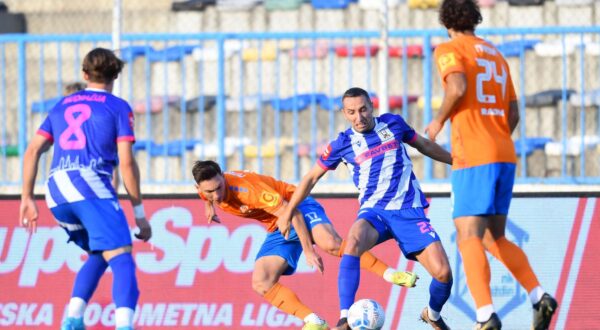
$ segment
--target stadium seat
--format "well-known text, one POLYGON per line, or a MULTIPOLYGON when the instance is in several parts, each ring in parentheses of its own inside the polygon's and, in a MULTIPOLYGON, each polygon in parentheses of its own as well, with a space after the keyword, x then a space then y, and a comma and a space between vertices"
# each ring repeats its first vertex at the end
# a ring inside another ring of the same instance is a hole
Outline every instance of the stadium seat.
POLYGON ((188 0, 184 1, 173 1, 171 5, 171 11, 202 11, 208 6, 212 6, 216 4, 216 0, 188 0))
MULTIPOLYGON (((407 45, 406 48, 406 56, 409 57, 423 57, 423 49, 422 45, 407 45)), ((388 53, 390 57, 402 57, 404 52, 404 47, 402 46, 390 46, 388 49, 388 53)))
MULTIPOLYGON (((441 106, 443 98, 440 96, 433 96, 431 100, 431 106, 433 110, 439 109, 441 106)), ((425 98, 422 96, 420 96, 417 101, 417 105, 419 109, 424 109, 425 105, 425 98)))
MULTIPOLYGON (((393 96, 389 96, 388 99, 389 105, 389 109, 393 109, 402 108, 403 106, 403 96, 400 96, 397 95, 393 96)), ((409 95, 408 97, 407 95, 407 100, 408 104, 413 103, 418 101, 419 97, 414 95, 409 95)), ((373 96, 372 101, 374 108, 379 108, 379 99, 378 97, 374 97, 373 96)))
POLYGON ((561 6, 576 6, 589 5, 593 3, 595 1, 591 0, 555 0, 556 5, 561 6))
POLYGON ((217 0, 216 9, 223 11, 245 11, 250 10, 256 6, 256 5, 262 1, 254 0, 217 0))
MULTIPOLYGON (((581 136, 575 136, 567 139, 566 144, 566 154, 569 156, 579 156, 582 151, 581 147, 582 143, 582 139, 581 136)), ((551 156, 561 156, 563 152, 563 145, 562 141, 554 141, 546 144, 545 147, 545 151, 546 155, 551 156)), ((596 135, 586 135, 583 139, 583 143, 584 149, 590 149, 595 147, 600 144, 600 137, 596 135)))
POLYGON ((343 9, 347 8, 351 1, 349 0, 313 0, 311 1, 313 8, 318 9, 343 9))
POLYGON ((375 45, 367 45, 369 46, 361 45, 357 45, 349 47, 345 45, 340 46, 336 46, 335 49, 336 54, 341 57, 348 57, 350 53, 354 57, 366 57, 368 53, 368 55, 372 57, 376 55, 379 50, 379 46, 375 45))
POLYGON ((314 47, 312 45, 299 47, 291 50, 291 55, 299 59, 321 59, 327 56, 330 47, 326 44, 321 44, 317 43, 314 47))
POLYGON ((514 141, 515 149, 517 156, 521 156, 522 149, 525 155, 525 156, 529 156, 533 151, 538 150, 543 150, 548 143, 552 141, 552 139, 547 137, 527 137, 523 139, 518 139, 514 141))
POLYGON ((260 103, 264 106, 270 102, 274 97, 270 95, 246 95, 242 97, 230 98, 226 98, 225 105, 226 111, 232 112, 247 111, 256 111, 260 103))
MULTIPOLYGON (((162 111, 165 106, 172 107, 178 107, 181 100, 181 96, 171 95, 165 97, 158 95, 154 95, 156 96, 151 96, 149 101, 150 107, 150 113, 157 113, 162 111), (165 104, 165 101, 168 102, 165 104)), ((147 108, 147 99, 139 99, 134 101, 132 106, 134 113, 140 114, 144 114, 148 111, 147 108)))
POLYGON ((479 0, 478 2, 480 6, 480 7, 485 8, 494 7, 496 3, 496 0, 479 0))
POLYGON ((545 0, 508 0, 509 5, 516 6, 526 6, 539 5, 543 5, 544 1, 545 0))
MULTIPOLYGON (((557 39, 538 43, 534 45, 534 50, 537 55, 547 57, 557 57, 563 55, 563 48, 562 39, 557 39)), ((565 44, 564 46, 566 55, 570 55, 579 47, 585 47, 586 45, 591 43, 590 35, 585 35, 583 39, 583 44, 580 35, 567 35, 565 38, 565 44)))
POLYGON ((264 0, 264 5, 267 10, 294 10, 299 9, 303 1, 301 0, 264 0))
POLYGON ((175 46, 171 46, 164 49, 156 50, 153 51, 148 54, 148 57, 151 62, 167 62, 180 61, 184 57, 192 53, 194 49, 198 47, 198 45, 177 45, 175 46))
MULTIPOLYGON (((219 49, 215 46, 210 46, 206 47, 197 47, 193 49, 192 54, 192 58, 197 61, 217 61, 219 58, 219 49)), ((231 58, 232 56, 236 54, 242 49, 242 44, 237 40, 227 40, 224 44, 224 55, 225 59, 231 58)))
POLYGON ((247 48, 242 51, 242 60, 252 62, 261 60, 264 61, 275 61, 277 56, 277 48, 273 45, 269 44, 265 44, 261 49, 257 48, 247 48))
POLYGON ((583 93, 583 95, 580 93, 572 93, 569 98, 569 103, 574 106, 578 107, 582 105, 582 95, 583 97, 583 106, 587 107, 596 106, 600 106, 600 89, 593 90, 588 90, 583 93))
MULTIPOLYGON (((562 98, 563 91, 560 89, 550 89, 526 96, 525 102, 527 107, 532 107, 534 108, 550 106, 556 106, 562 98)), ((572 90, 566 90, 566 100, 569 100, 570 96, 576 91, 572 90)))
POLYGON ((330 97, 324 94, 319 98, 319 105, 321 109, 331 111, 336 111, 342 108, 342 98, 341 96, 337 97, 330 97))
MULTIPOLYGON (((358 5, 361 9, 366 10, 378 10, 381 8, 382 2, 381 0, 359 0, 358 5)), ((401 0, 387 0, 387 5, 388 9, 394 9, 392 8, 398 7, 401 2, 401 0)))
POLYGON ((193 113, 198 112, 201 104, 204 111, 212 110, 216 104, 216 96, 212 95, 204 95, 200 97, 195 97, 186 101, 186 112, 193 113))
POLYGON ((151 157, 166 156, 175 157, 182 156, 182 151, 187 150, 193 150, 197 143, 201 143, 201 140, 173 140, 163 144, 157 143, 153 141, 145 140, 139 140, 134 143, 133 148, 134 152, 141 151, 148 151, 151 157))
POLYGON ((40 101, 36 101, 32 103, 31 108, 32 113, 45 113, 50 111, 62 98, 62 96, 58 97, 56 97, 47 99, 40 101))
POLYGON ((18 157, 19 155, 18 145, 1 145, 0 148, 0 156, 6 155, 6 157, 18 157))
POLYGON ((307 109, 313 100, 314 97, 315 104, 319 104, 321 98, 326 96, 323 94, 300 94, 286 98, 272 99, 271 101, 271 105, 275 111, 278 109, 281 111, 294 111, 294 109, 301 111, 307 109))
POLYGON ((132 62, 138 57, 145 56, 156 51, 153 47, 144 45, 135 45, 131 46, 125 47, 119 50, 118 54, 121 59, 126 62, 132 62))
POLYGON ((408 5, 410 9, 426 9, 437 8, 439 5, 441 1, 439 0, 408 0, 408 5))
POLYGON ((506 57, 516 57, 520 56, 521 52, 524 52, 528 50, 532 50, 535 45, 541 41, 538 39, 518 39, 509 41, 496 45, 496 48, 506 57))

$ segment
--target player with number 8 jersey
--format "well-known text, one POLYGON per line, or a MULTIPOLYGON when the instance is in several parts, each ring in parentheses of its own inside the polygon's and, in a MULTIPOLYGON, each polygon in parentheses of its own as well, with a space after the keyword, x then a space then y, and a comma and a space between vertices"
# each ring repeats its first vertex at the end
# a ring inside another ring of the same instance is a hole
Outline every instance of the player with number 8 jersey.
POLYGON ((119 164, 125 186, 134 209, 136 223, 140 230, 136 237, 145 241, 149 240, 152 233, 145 216, 141 199, 139 169, 133 155, 132 146, 134 140, 133 115, 130 107, 125 101, 111 94, 114 81, 122 70, 123 62, 110 50, 97 48, 87 53, 82 66, 83 75, 88 84, 88 88, 62 98, 50 112, 31 141, 24 155, 23 184, 20 212, 20 222, 34 233, 37 225, 38 212, 33 193, 38 164, 41 155, 55 143, 50 173, 46 185, 46 202, 58 224, 65 229, 70 240, 87 252, 89 256, 77 275, 62 330, 85 330, 83 318, 85 309, 107 267, 111 267, 113 274, 113 298, 115 305, 115 325, 118 330, 133 330, 133 317, 139 295, 135 270, 135 264, 131 254, 132 242, 128 223, 111 182, 114 167, 119 164))

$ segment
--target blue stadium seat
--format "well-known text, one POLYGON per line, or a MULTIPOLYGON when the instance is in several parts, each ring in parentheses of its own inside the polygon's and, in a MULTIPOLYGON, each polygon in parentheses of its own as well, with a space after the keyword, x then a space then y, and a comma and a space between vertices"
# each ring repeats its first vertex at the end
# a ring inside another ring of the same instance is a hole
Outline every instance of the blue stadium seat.
MULTIPOLYGON (((200 101, 203 106, 204 111, 207 111, 212 109, 216 104, 216 96, 212 95, 205 95, 201 97, 197 97, 187 100, 186 103, 186 112, 198 112, 200 104, 199 103, 200 101)), ((177 107, 178 110, 181 110, 180 107, 177 107)))
POLYGON ((536 44, 541 41, 538 39, 518 39, 509 41, 496 45, 497 49, 506 57, 516 57, 520 56, 521 52, 524 52, 528 50, 532 50, 536 44))
POLYGON ((342 98, 341 96, 337 97, 330 97, 324 94, 322 94, 322 95, 319 99, 319 105, 322 109, 330 111, 334 111, 338 110, 342 108, 342 98))
POLYGON ((177 157, 182 156, 182 151, 184 150, 188 151, 193 150, 196 144, 202 142, 199 140, 192 139, 184 141, 182 140, 175 140, 162 144, 157 143, 153 141, 143 140, 139 140, 134 143, 133 148, 133 152, 142 151, 149 151, 150 156, 155 157, 160 156, 164 156, 177 157))
POLYGON ((271 102, 273 109, 278 109, 281 111, 292 111, 296 109, 300 111, 307 109, 311 103, 313 98, 318 105, 320 100, 325 94, 299 94, 297 95, 286 98, 272 99, 271 102))
POLYGON ((36 101, 32 103, 31 109, 32 113, 45 113, 50 111, 62 98, 62 96, 60 97, 56 97, 47 99, 40 101, 36 101))
POLYGON ((134 61, 138 57, 145 56, 156 51, 151 46, 141 45, 134 45, 122 48, 121 48, 118 54, 121 59, 126 62, 130 62, 134 61))
POLYGON ((149 53, 148 57, 151 62, 155 62, 166 61, 166 62, 179 61, 184 57, 192 53, 194 49, 200 47, 197 45, 178 45, 176 46, 171 46, 164 49, 159 50, 155 50, 149 53))
POLYGON ((349 3, 353 2, 354 1, 346 0, 312 0, 311 2, 313 7, 316 9, 344 9, 348 7, 349 3))
POLYGON ((533 151, 538 150, 544 150, 546 145, 553 140, 547 137, 527 137, 523 139, 523 147, 520 139, 514 141, 515 149, 517 156, 520 156, 522 148, 526 156, 529 156, 533 151))

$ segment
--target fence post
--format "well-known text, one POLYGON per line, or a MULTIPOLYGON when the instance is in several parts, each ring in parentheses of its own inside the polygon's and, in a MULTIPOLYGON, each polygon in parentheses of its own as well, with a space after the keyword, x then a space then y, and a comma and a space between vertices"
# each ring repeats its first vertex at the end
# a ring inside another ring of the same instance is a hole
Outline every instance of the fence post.
POLYGON ((218 87, 216 103, 217 109, 217 140, 219 153, 217 161, 222 168, 226 170, 225 139, 225 135, 226 131, 225 126, 225 54, 224 46, 225 38, 222 34, 218 39, 218 87))
MULTIPOLYGON (((18 101, 18 121, 19 129, 18 140, 19 162, 20 169, 23 169, 23 157, 25 150, 25 146, 27 142, 27 130, 26 119, 27 115, 26 80, 26 42, 21 38, 18 42, 18 101)), ((22 183, 22 171, 19 183, 22 183)))

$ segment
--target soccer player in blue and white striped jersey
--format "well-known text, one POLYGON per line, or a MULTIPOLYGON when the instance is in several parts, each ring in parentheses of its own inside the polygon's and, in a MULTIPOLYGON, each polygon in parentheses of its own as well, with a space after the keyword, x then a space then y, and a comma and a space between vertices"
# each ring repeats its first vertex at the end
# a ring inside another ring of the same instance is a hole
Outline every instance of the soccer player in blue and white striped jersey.
POLYGON ((145 241, 151 238, 151 228, 145 217, 141 196, 139 170, 132 151, 132 145, 134 141, 133 114, 128 104, 123 100, 111 94, 114 82, 124 65, 110 50, 97 48, 87 53, 82 66, 83 75, 88 84, 86 89, 64 97, 49 113, 29 145, 24 155, 23 186, 20 211, 20 222, 34 233, 37 226, 38 211, 33 194, 36 174, 40 157, 54 143, 54 152, 50 173, 46 185, 46 202, 60 226, 64 228, 70 240, 89 253, 89 257, 78 273, 75 281, 66 319, 61 329, 74 330, 84 329, 83 316, 85 308, 106 268, 110 265, 113 272, 113 299, 116 305, 115 316, 116 328, 120 330, 133 330, 133 316, 139 294, 133 258, 131 254, 132 244, 129 227, 111 182, 113 168, 119 164, 124 184, 134 208, 136 223, 140 230, 136 237, 145 241))
POLYGON ((338 286, 341 313, 337 329, 349 329, 347 318, 348 309, 354 301, 360 278, 360 255, 378 244, 392 238, 396 240, 403 254, 409 259, 419 261, 432 277, 429 306, 423 311, 425 321, 435 329, 448 329, 440 315, 441 309, 451 294, 452 278, 450 266, 441 242, 424 211, 428 204, 412 169, 412 164, 404 144, 410 145, 426 156, 448 164, 452 163, 451 155, 438 145, 420 136, 397 114, 385 114, 375 118, 372 101, 365 90, 354 87, 345 92, 342 98, 344 116, 352 127, 339 134, 338 138, 330 143, 315 165, 302 179, 282 216, 287 219, 298 204, 307 196, 318 181, 328 170, 334 170, 341 163, 346 163, 353 175, 353 181, 359 192, 360 209, 356 220, 350 228, 339 271, 338 286))

